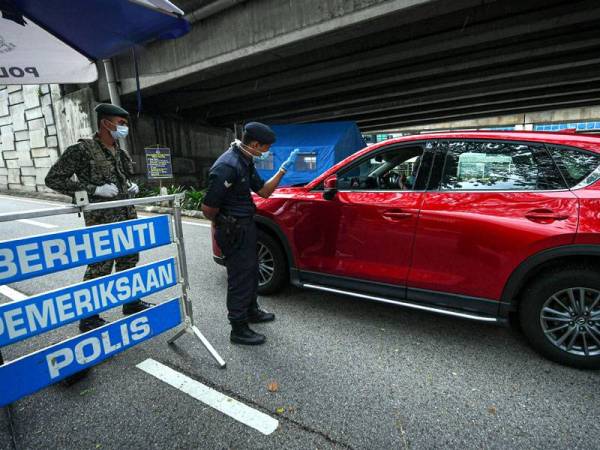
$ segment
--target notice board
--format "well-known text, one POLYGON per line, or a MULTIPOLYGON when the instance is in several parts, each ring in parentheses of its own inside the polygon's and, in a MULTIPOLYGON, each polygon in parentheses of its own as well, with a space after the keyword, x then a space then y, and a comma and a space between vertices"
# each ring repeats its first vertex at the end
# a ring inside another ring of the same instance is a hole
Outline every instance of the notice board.
POLYGON ((151 148, 144 148, 145 152, 147 173, 147 179, 165 179, 172 178, 173 174, 171 158, 171 152, 170 148, 162 147, 158 148, 155 147, 151 148))

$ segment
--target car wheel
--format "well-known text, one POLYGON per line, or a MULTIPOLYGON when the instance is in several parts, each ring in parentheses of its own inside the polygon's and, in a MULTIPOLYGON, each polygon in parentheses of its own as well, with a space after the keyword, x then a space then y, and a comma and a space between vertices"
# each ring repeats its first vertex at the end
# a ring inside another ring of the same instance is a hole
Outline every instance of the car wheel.
POLYGON ((287 279, 288 269, 286 259, 282 249, 278 242, 265 232, 259 230, 257 237, 257 249, 259 265, 259 279, 258 294, 263 295, 267 295, 272 294, 280 290, 285 284, 287 279))
POLYGON ((574 367, 586 369, 600 369, 600 281, 597 271, 589 268, 573 268, 557 271, 545 272, 524 291, 519 316, 522 330, 534 348, 548 358, 556 362, 574 367))

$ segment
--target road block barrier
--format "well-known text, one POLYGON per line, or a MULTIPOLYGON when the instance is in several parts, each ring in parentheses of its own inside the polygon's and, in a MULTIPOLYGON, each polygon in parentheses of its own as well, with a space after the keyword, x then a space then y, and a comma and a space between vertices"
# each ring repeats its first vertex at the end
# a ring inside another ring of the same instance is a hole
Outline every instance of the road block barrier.
POLYGON ((171 214, 100 225, 0 242, 0 285, 42 276, 52 273, 172 244, 177 247, 177 256, 157 261, 0 305, 0 348, 7 346, 177 285, 181 285, 181 295, 140 312, 6 363, 0 358, 0 407, 5 406, 23 397, 90 367, 181 324, 185 326, 167 342, 173 342, 187 332, 198 338, 222 368, 226 364, 194 324, 181 220, 181 195, 171 195, 22 212, 0 214, 0 222, 84 212, 94 210, 168 201, 173 205, 171 214))

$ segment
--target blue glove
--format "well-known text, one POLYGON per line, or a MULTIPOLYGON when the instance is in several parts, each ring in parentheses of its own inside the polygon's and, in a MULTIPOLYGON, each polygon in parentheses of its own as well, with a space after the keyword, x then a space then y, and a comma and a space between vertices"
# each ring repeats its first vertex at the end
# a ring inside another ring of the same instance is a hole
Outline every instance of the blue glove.
POLYGON ((298 154, 301 151, 298 149, 294 149, 290 154, 287 160, 282 163, 281 168, 282 169, 287 172, 294 164, 298 154))

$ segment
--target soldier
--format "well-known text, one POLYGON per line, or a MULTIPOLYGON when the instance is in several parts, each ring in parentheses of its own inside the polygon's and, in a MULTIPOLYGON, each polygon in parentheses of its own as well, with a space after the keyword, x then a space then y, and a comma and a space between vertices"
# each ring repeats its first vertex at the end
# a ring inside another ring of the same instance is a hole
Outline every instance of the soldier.
POLYGON ((228 277, 228 287, 227 298, 228 318, 232 327, 230 340, 235 343, 250 345, 257 345, 265 342, 265 336, 255 332, 248 327, 248 322, 254 323, 271 321, 275 318, 274 314, 261 310, 257 301, 258 275, 257 234, 253 216, 256 209, 251 196, 251 190, 264 198, 268 198, 279 184, 286 172, 294 163, 298 150, 293 151, 274 176, 266 182, 261 179, 254 166, 254 160, 267 159, 271 145, 275 140, 275 135, 271 128, 258 122, 252 122, 245 125, 242 141, 235 141, 227 151, 220 156, 210 169, 209 176, 209 186, 202 205, 202 212, 207 218, 215 223, 215 238, 224 256, 228 277))
MULTIPOLYGON (((49 171, 45 180, 47 187, 66 195, 72 195, 77 191, 87 190, 90 202, 108 201, 133 197, 139 192, 138 186, 131 181, 133 166, 131 158, 127 152, 119 147, 118 139, 127 137, 129 112, 113 104, 99 104, 95 109, 97 116, 98 132, 90 139, 80 139, 77 144, 68 147, 49 171), (71 178, 76 175, 76 180, 71 178)), ((114 265, 117 272, 135 267, 139 259, 138 253, 91 264, 86 269, 84 281, 110 274, 114 265)), ((138 218, 133 206, 99 210, 83 213, 86 226, 118 222, 138 218)), ((98 315, 93 315, 80 321, 79 328, 82 333, 104 325, 108 323, 98 315)), ((142 311, 154 305, 138 299, 123 305, 123 314, 127 315, 142 311)))

